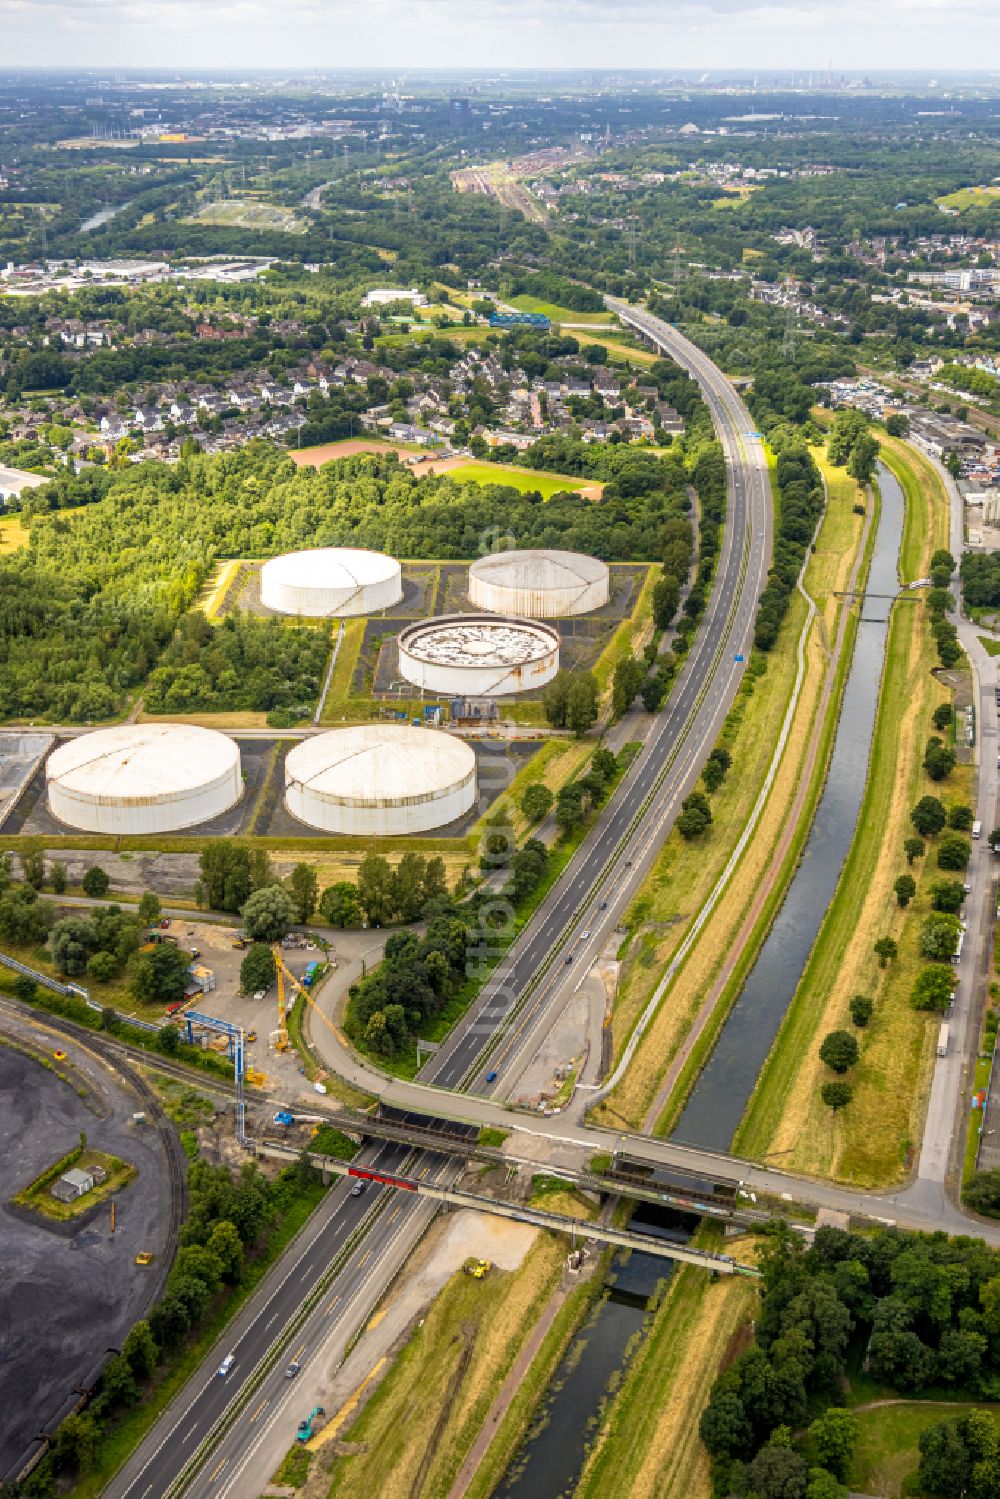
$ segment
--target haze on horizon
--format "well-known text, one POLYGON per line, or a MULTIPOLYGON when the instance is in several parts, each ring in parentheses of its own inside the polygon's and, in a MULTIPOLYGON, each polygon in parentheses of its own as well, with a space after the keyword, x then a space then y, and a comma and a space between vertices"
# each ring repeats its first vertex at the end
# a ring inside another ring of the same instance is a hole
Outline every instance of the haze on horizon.
POLYGON ((247 69, 438 68, 797 69, 823 76, 828 66, 841 71, 916 69, 935 77, 950 70, 969 71, 1000 55, 1000 9, 995 0, 671 0, 547 0, 287 0, 278 7, 269 0, 0 0, 0 29, 5 67, 247 69))

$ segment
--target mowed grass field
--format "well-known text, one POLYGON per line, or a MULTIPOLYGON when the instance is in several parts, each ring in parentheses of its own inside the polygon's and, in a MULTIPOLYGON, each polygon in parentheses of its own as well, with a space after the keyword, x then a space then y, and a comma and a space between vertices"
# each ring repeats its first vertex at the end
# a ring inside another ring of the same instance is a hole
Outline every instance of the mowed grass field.
POLYGON ((537 471, 484 461, 471 461, 448 470, 448 476, 458 483, 501 484, 513 487, 524 493, 537 490, 545 500, 557 493, 567 491, 579 493, 588 498, 599 499, 603 491, 603 484, 576 477, 537 471))
POLYGON ((617 319, 611 312, 604 310, 597 312, 581 312, 526 295, 522 295, 508 299, 510 304, 523 312, 539 314, 548 317, 552 323, 571 323, 583 325, 595 324, 600 325, 617 324, 617 319))
POLYGON ((960 212, 975 207, 991 206, 1000 198, 1000 186, 992 185, 979 185, 959 189, 936 200, 939 205, 956 209, 960 212))
MULTIPOLYGON (((733 1143, 735 1151, 758 1158, 779 1156, 785 1168, 874 1188, 900 1179, 906 1172, 923 1113, 938 1017, 913 1010, 908 997, 922 963, 917 944, 920 921, 930 910, 928 886, 941 875, 934 856, 936 840, 929 840, 927 856, 908 871, 918 880, 918 896, 904 912, 896 902, 892 882, 907 869, 902 844, 912 830, 908 811, 924 793, 941 796, 946 804, 970 800, 972 768, 959 766, 943 785, 929 781, 921 762, 934 707, 949 696, 930 674, 938 661, 922 604, 904 601, 895 606, 889 631, 880 700, 864 799, 852 848, 797 991, 733 1143), (850 1025, 847 1004, 855 992, 875 1000, 874 1018, 858 1035, 862 1057, 848 1078, 855 1090, 851 1105, 834 1115, 822 1102, 819 1088, 832 1076, 818 1059, 818 1045, 828 1031, 850 1025), (899 942, 899 958, 882 970, 872 948, 876 939, 887 934, 899 942)), ((944 505, 931 492, 919 513, 935 527, 930 542, 936 541, 944 505)), ((910 536, 910 565, 918 566, 930 543, 915 530, 910 536)))

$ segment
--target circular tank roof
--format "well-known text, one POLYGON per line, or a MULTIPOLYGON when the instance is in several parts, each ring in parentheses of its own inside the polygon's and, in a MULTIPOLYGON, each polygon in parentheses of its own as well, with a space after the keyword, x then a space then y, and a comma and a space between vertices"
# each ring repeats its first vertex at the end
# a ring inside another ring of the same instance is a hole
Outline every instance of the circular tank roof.
POLYGON ((453 667, 520 666, 546 657, 559 645, 558 633, 549 626, 532 621, 489 615, 455 615, 441 617, 437 620, 412 626, 399 635, 399 645, 412 658, 436 665, 453 667))
POLYGON ((310 549, 284 554, 267 561, 263 566, 269 582, 310 589, 353 589, 364 588, 398 578, 400 571, 398 562, 384 554, 363 549, 342 547, 310 549))
POLYGON ((306 793, 360 805, 402 804, 444 794, 476 773, 476 755, 467 743, 442 732, 395 723, 373 723, 329 732, 303 740, 288 753, 285 763, 286 786, 295 783, 306 793))
POLYGON ((608 575, 608 567, 604 562, 586 555, 558 550, 512 550, 488 555, 472 562, 469 573, 499 587, 524 590, 561 591, 576 588, 583 590, 595 583, 603 583, 608 575))
POLYGON ((132 803, 150 805, 185 798, 192 790, 221 780, 239 769, 239 748, 232 739, 214 730, 187 724, 119 725, 75 737, 56 748, 46 762, 46 781, 58 783, 76 796, 96 804, 117 805, 132 803))

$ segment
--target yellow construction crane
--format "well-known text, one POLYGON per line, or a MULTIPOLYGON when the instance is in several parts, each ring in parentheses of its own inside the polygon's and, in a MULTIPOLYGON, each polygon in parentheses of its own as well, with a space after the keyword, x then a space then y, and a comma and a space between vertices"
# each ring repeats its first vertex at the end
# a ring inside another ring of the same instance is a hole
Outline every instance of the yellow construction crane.
MULTIPOLYGON (((313 1010, 333 1034, 341 1039, 336 1027, 330 1019, 318 1006, 309 991, 291 971, 284 961, 280 944, 272 944, 272 950, 275 966, 278 1001, 278 1028, 276 1032, 275 1048, 280 1051, 286 1051, 289 1046, 287 1027, 287 1005, 285 979, 313 1010)), ((336 961, 331 965, 336 968, 336 961)))

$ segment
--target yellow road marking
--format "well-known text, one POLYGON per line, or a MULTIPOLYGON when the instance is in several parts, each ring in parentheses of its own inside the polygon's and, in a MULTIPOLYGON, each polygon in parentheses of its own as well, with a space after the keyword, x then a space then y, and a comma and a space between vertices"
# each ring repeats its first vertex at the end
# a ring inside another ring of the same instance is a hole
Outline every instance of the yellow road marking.
POLYGON ((389 1360, 387 1355, 383 1355, 378 1360, 370 1372, 321 1431, 304 1444, 307 1450, 315 1451, 337 1435, 357 1406, 365 1390, 380 1373, 389 1360))

